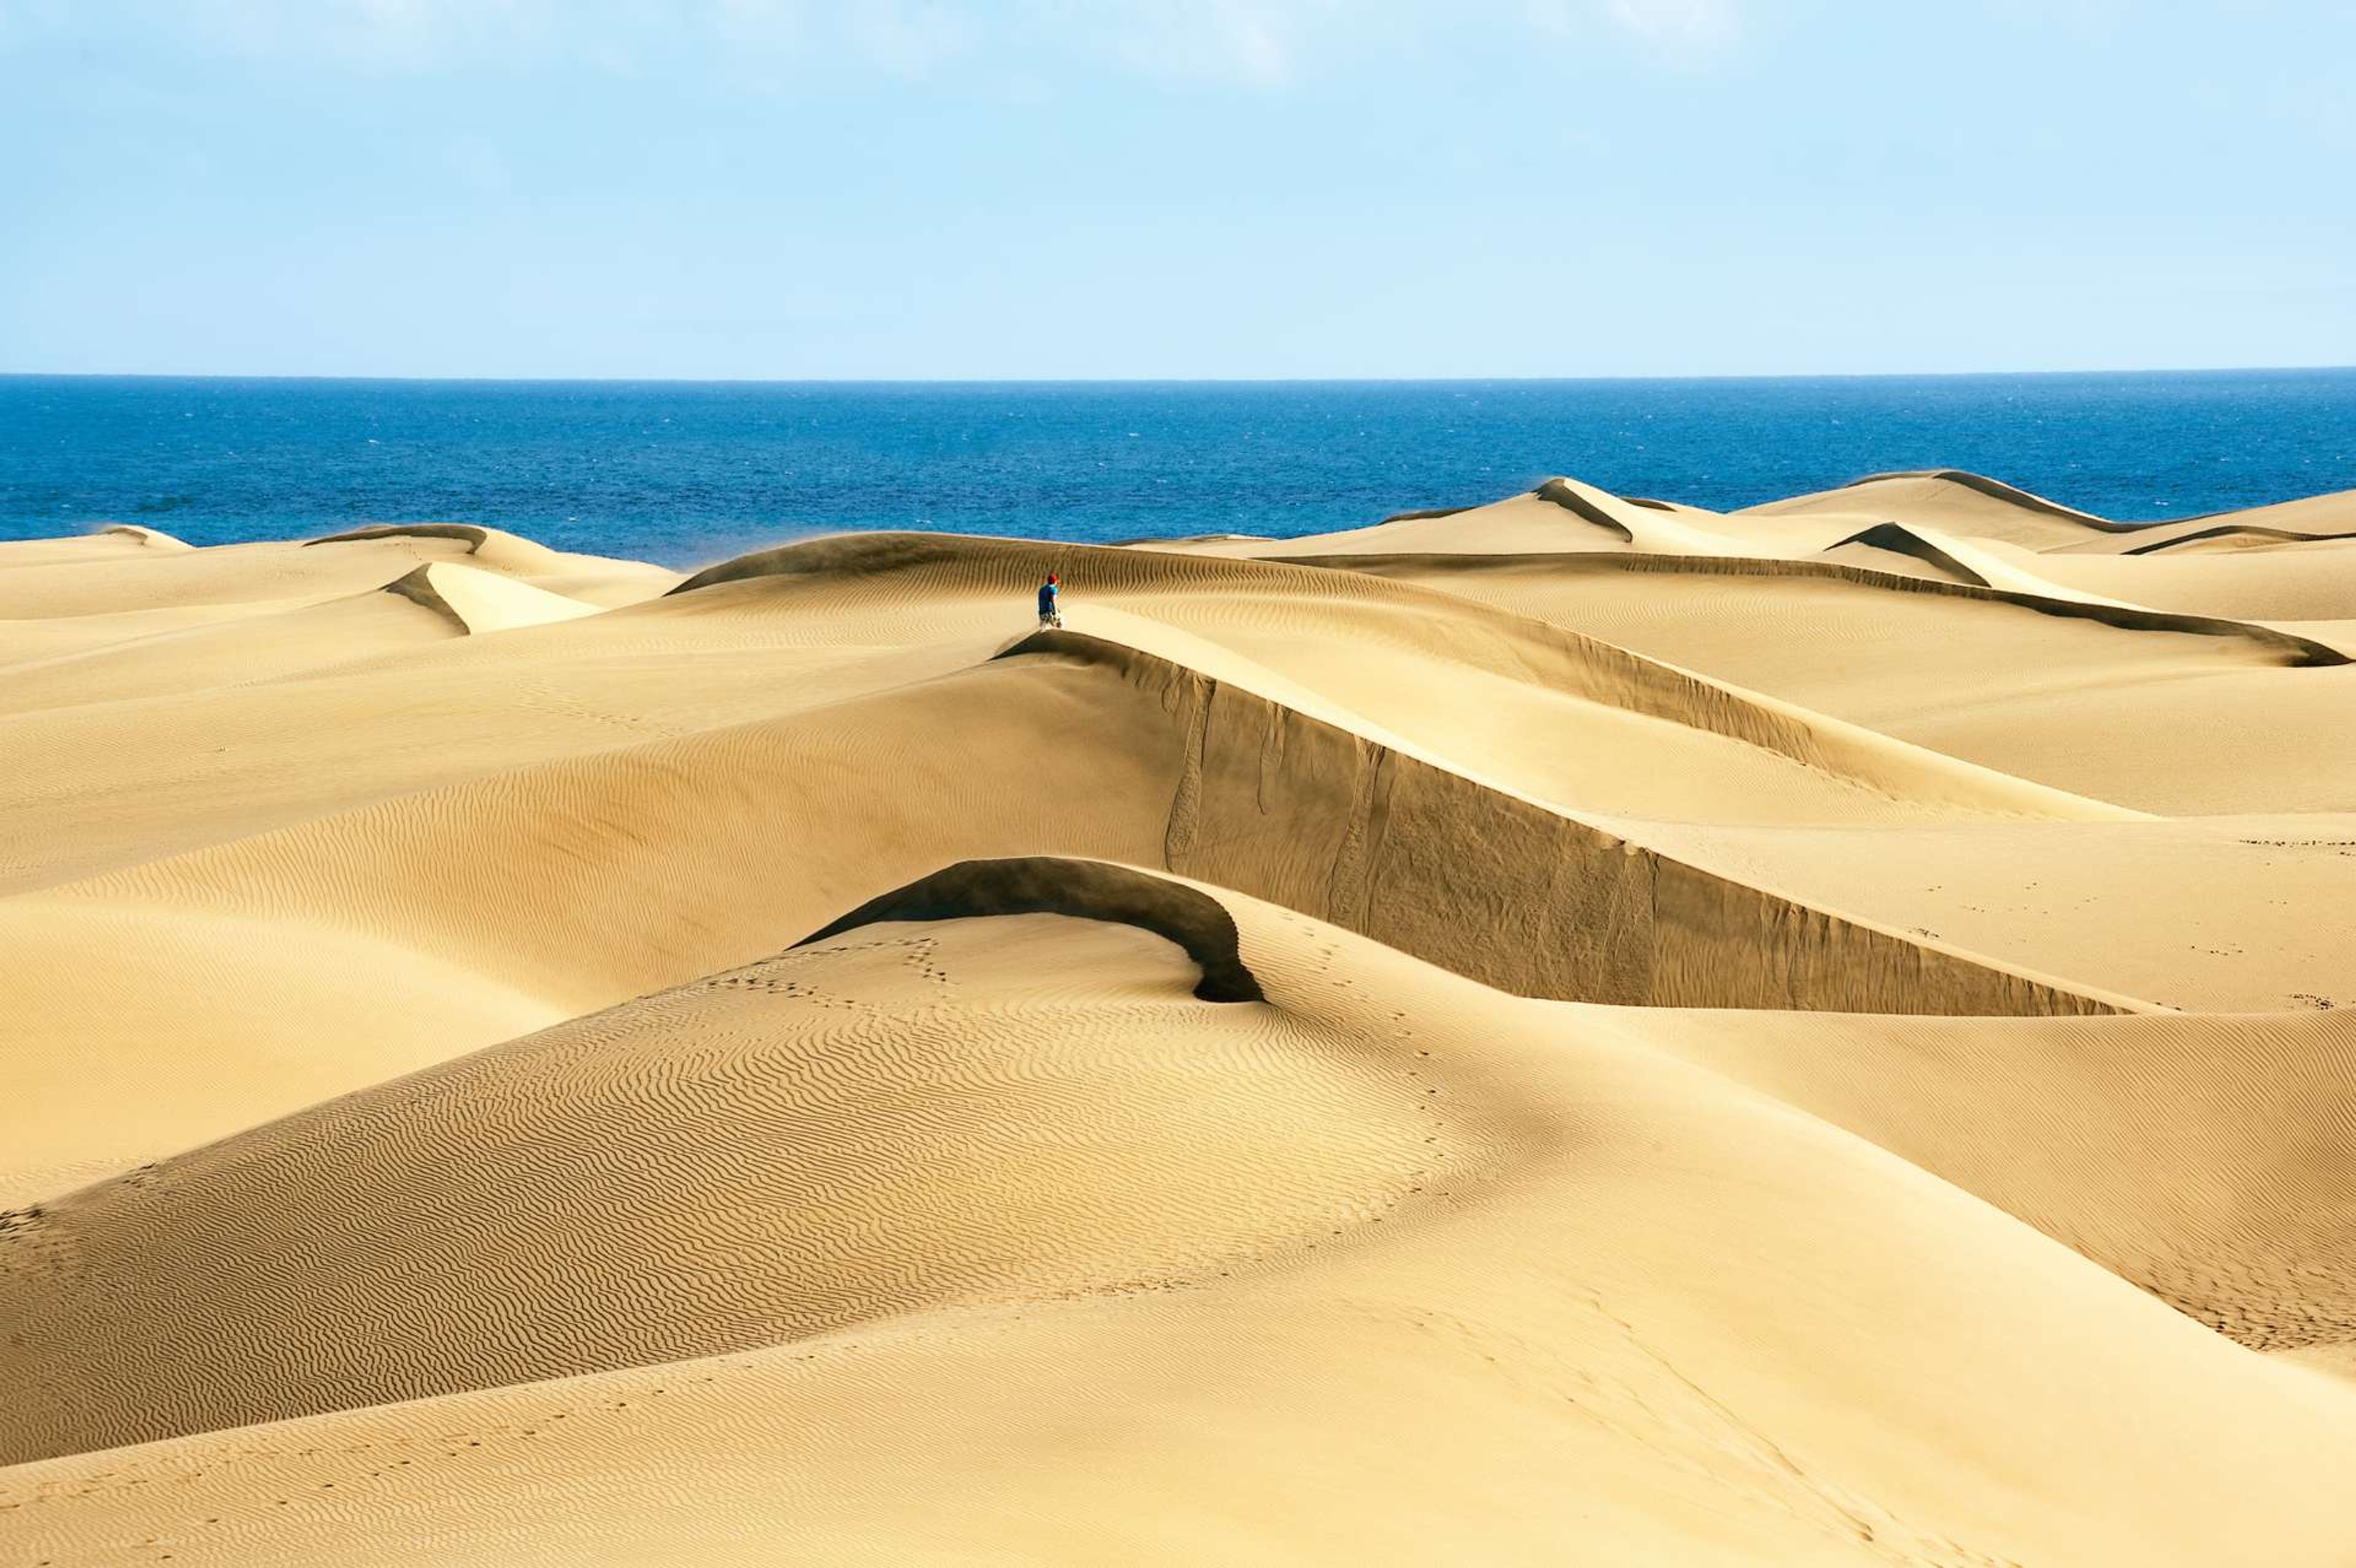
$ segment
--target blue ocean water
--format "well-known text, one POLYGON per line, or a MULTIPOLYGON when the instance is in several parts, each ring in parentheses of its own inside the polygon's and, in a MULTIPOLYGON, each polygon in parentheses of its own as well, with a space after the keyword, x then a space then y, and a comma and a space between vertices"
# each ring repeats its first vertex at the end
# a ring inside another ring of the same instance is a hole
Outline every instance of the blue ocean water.
POLYGON ((109 519, 145 523, 200 544, 317 533, 371 520, 468 520, 512 529, 562 548, 695 565, 808 530, 905 528, 1090 539, 1232 531, 1284 536, 1366 524, 1398 510, 1490 500, 1563 472, 1621 492, 1729 508, 1833 485, 1876 470, 1945 466, 1975 469, 2106 517, 2155 520, 2356 486, 2356 369, 2285 371, 1756 379, 1272 383, 626 383, 0 377, 0 539, 72 533, 109 519))

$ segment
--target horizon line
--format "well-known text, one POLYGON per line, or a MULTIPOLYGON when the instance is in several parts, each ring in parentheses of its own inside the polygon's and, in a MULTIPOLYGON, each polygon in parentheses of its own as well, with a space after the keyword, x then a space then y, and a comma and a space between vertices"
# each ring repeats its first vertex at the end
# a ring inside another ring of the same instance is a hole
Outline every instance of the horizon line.
POLYGON ((1963 379, 2192 375, 2329 374, 2356 371, 2355 362, 2298 365, 2229 365, 1901 371, 1726 372, 1577 376, 1413 376, 859 377, 779 377, 451 375, 235 372, 0 370, 0 380, 195 381, 516 385, 637 385, 767 387, 1191 386, 1211 387, 1642 384, 1697 382, 1963 379))

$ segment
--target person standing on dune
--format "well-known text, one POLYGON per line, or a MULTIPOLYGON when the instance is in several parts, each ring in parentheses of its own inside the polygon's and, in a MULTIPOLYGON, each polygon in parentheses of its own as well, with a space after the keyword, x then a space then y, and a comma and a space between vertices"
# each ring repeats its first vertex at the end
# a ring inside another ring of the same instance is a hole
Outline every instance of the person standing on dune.
POLYGON ((1058 606, 1059 578, 1051 572, 1037 592, 1037 604, 1040 627, 1059 627, 1063 625, 1058 606))

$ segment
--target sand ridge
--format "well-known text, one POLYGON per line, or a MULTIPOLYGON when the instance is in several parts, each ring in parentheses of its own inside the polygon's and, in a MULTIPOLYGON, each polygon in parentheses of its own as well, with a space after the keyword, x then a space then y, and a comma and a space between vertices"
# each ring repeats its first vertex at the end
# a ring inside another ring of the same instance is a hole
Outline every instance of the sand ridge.
POLYGON ((2334 1563, 2356 1531, 2337 1470, 2356 1436, 2356 1210, 2347 1071, 2356 967, 2336 913, 2356 901, 2348 496, 2150 527, 2115 523, 1976 475, 1933 470, 1725 515, 1556 477, 1521 496, 1319 537, 1074 544, 891 533, 804 539, 689 574, 562 553, 474 523, 380 525, 317 539, 199 549, 131 530, 0 547, 0 1558, 37 1562, 508 1563, 626 1562, 982 1562, 2334 1563), (1066 627, 1033 630, 1029 591, 1063 575, 1066 627))

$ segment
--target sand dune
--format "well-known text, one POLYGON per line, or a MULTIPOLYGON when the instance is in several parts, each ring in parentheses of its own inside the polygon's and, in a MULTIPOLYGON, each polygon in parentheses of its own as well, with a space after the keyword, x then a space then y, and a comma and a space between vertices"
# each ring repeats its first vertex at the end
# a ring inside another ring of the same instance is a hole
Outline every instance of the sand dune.
POLYGON ((308 542, 198 549, 136 530, 0 546, 0 1560, 472 1563, 848 1561, 2334 1563, 2356 1532, 2339 1475, 2356 1435, 2356 1190, 2348 1180, 2356 889, 2356 585, 2344 496, 2148 528, 2094 517, 1979 476, 1937 470, 1725 515, 1554 478, 1522 496, 1305 539, 1201 539, 1107 547, 886 533, 808 540, 679 574, 561 552, 471 523, 379 526, 308 542), (1062 573, 1066 628, 1032 629, 1029 588, 1062 573))
POLYGON ((2089 534, 2115 534, 2131 530, 2135 525, 2117 522, 2065 506, 1997 480, 1959 469, 1892 472, 1865 476, 1839 488, 1746 508, 1742 516, 1782 517, 1870 515, 1908 525, 1923 524, 1943 528, 1965 537, 2038 546, 2082 542, 2089 534))
POLYGON ((1956 469, 1871 475, 1837 489, 1750 507, 1737 517, 1782 520, 1870 516, 1904 528, 1938 528, 1967 538, 2057 555, 2144 555, 2213 542, 2240 547, 2290 542, 2319 542, 2356 537, 2356 491, 2345 491, 2254 507, 2150 523, 2110 519, 2067 507, 1992 478, 1956 469))
POLYGON ((72 1258, 67 1280, 12 1274, 9 1318, 34 1326, 12 1363, 11 1458, 775 1343, 951 1304, 1137 1290, 1218 1270, 1393 1209, 1450 1146, 1427 1142, 1431 1118, 1405 1074, 1371 1072, 1356 1038, 1272 1028, 1266 1009, 1202 1009, 1194 970, 1151 933, 1097 922, 1051 931, 1060 959, 1042 974, 992 957, 1036 940, 1034 915, 992 923, 963 942, 924 927, 863 927, 342 1099, 53 1205, 19 1240, 19 1253, 72 1258), (562 1287, 529 1314, 514 1310, 544 1280, 562 1287), (77 1388, 59 1368, 112 1370, 77 1388), (490 1144, 470 1135, 488 1118, 504 1131, 490 1144), (1151 1180, 1152 1205, 1118 1197, 1151 1180))
POLYGON ((491 529, 436 531, 422 528, 369 529, 292 546, 276 542, 230 546, 197 550, 157 549, 140 541, 101 552, 79 541, 64 555, 0 571, 0 616, 14 619, 68 617, 133 610, 230 604, 266 606, 299 599, 314 601, 382 586, 418 564, 450 560, 551 587, 584 579, 605 579, 608 588, 600 603, 648 596, 676 580, 675 575, 638 563, 566 555, 491 529))
POLYGON ((1224 895, 1263 1003, 1198 1000, 1199 967, 1165 939, 1113 923, 1032 914, 881 923, 330 1106, 55 1205, 18 1238, 20 1252, 76 1264, 74 1288, 135 1303, 138 1238, 187 1248, 173 1273, 234 1316, 200 1338, 136 1338, 154 1311, 46 1318, 119 1370, 107 1389, 63 1387, 29 1448, 359 1398, 372 1403, 308 1421, 16 1467, 8 1495, 48 1550, 133 1531, 180 1552, 265 1563, 363 1549, 380 1561, 450 1561, 454 1519, 496 1561, 741 1553, 781 1529, 830 1555, 1196 1559, 1234 1550, 1406 1561, 1480 1531, 1488 1553, 1533 1556, 1565 1539, 1655 1560, 2158 1561, 2261 1550, 2324 1560, 2350 1523, 2330 1480, 2356 1422, 2350 1392, 2252 1355, 2019 1222, 1854 1136, 1624 1040, 1619 1017, 1512 999, 1287 912, 1224 895), (624 1367, 703 1337, 784 1345, 524 1385, 515 1376, 561 1355, 624 1367), (430 1379, 507 1386, 412 1404, 372 1402, 430 1379), (1053 1449, 1095 1456, 1081 1475, 1005 1457, 1053 1449), (1366 1487, 1419 1505, 1368 1510, 1366 1487))

